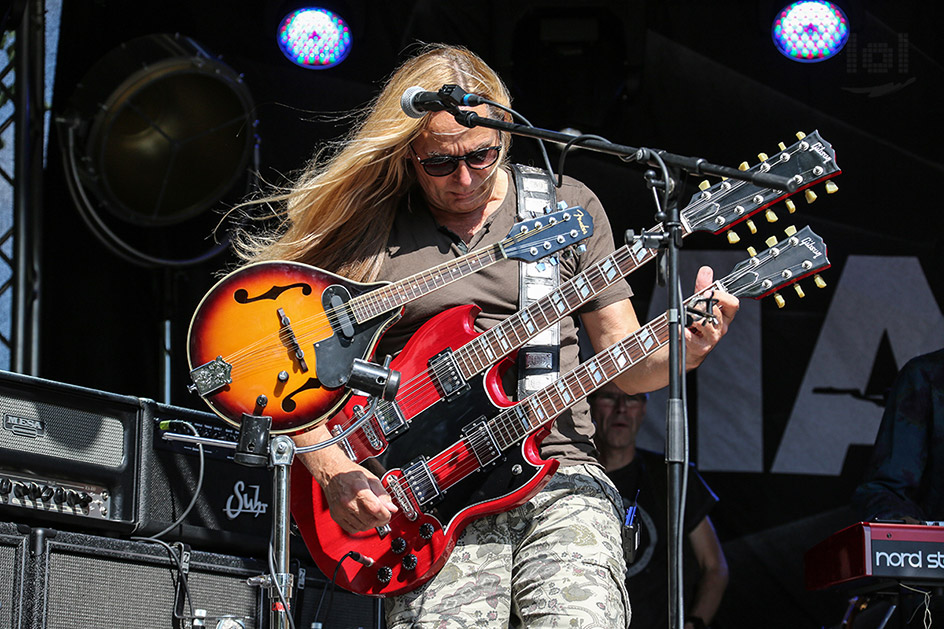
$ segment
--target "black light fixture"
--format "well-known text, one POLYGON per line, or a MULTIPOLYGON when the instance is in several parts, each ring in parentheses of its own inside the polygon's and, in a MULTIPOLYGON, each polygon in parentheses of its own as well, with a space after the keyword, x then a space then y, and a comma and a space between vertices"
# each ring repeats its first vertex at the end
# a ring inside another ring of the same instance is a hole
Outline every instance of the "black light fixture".
POLYGON ((147 265, 176 262, 152 258, 120 239, 96 211, 100 207, 119 220, 140 227, 164 227, 181 223, 213 207, 244 177, 256 143, 253 99, 242 77, 192 39, 178 34, 154 34, 130 40, 102 57, 82 78, 69 101, 69 110, 57 119, 70 191, 84 219, 98 236, 122 256, 147 265))

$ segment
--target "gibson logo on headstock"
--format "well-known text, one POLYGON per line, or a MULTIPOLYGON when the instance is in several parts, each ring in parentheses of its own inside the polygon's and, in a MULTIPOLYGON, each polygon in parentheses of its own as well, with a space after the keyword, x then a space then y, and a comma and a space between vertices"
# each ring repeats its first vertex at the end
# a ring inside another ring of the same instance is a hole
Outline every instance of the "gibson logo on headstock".
POLYGON ((36 419, 26 418, 5 414, 3 420, 3 428, 19 436, 33 438, 45 436, 46 432, 44 422, 36 419))
POLYGON ((806 237, 799 243, 808 249, 813 255, 814 259, 825 254, 817 247, 812 238, 806 237))
POLYGON ((828 154, 821 142, 817 142, 809 148, 821 157, 824 163, 828 163, 832 161, 832 157, 828 154))

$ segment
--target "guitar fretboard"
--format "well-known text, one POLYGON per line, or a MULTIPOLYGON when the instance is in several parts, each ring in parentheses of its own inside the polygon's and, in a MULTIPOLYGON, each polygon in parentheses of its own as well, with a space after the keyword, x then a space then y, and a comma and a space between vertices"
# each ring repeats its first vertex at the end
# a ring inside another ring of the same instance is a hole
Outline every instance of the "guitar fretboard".
MULTIPOLYGON (((645 247, 638 241, 631 245, 625 245, 588 269, 560 286, 552 292, 496 325, 455 351, 454 360, 467 379, 486 369, 500 358, 508 354, 579 307, 595 297, 656 255, 658 251, 645 247)), ((648 233, 655 233, 660 230, 658 226, 648 233)))
POLYGON ((505 258, 501 242, 428 270, 354 298, 348 304, 358 322, 363 322, 399 308, 405 304, 464 277, 475 273, 505 258))

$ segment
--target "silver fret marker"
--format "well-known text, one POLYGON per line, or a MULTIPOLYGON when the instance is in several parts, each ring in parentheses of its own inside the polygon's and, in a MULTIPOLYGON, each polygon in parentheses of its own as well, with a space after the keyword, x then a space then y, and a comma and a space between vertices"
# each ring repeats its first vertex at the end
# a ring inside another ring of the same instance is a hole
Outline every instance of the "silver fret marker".
POLYGON ((656 341, 652 335, 648 330, 643 330, 639 337, 639 341, 643 348, 648 351, 650 349, 655 345, 656 341))

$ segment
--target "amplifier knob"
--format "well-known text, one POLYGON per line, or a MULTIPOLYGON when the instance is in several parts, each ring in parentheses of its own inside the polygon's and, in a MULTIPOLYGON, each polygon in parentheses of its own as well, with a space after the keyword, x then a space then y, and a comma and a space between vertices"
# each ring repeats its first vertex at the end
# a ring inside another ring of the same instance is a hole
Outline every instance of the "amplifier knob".
POLYGON ((390 582, 393 575, 392 568, 384 566, 377 570, 377 577, 378 581, 382 584, 386 584, 390 582))
POLYGON ((402 560, 402 565, 404 569, 413 571, 416 568, 418 561, 416 556, 412 553, 405 556, 402 560))
POLYGON ((66 492, 66 502, 70 507, 74 507, 78 504, 79 500, 79 494, 75 491, 70 490, 66 492))
POLYGON ((40 497, 42 501, 47 502, 51 500, 54 494, 54 489, 50 486, 44 486, 41 493, 40 497))
POLYGON ((58 504, 62 504, 66 499, 66 491, 60 487, 55 490, 53 498, 54 502, 58 504))
POLYGON ((30 483, 28 491, 30 498, 35 501, 41 496, 42 488, 38 484, 34 483, 30 483))
POLYGON ((4 479, 0 479, 0 495, 4 496, 8 494, 12 491, 13 485, 11 481, 6 478, 2 478, 4 479))
POLYGON ((87 507, 94 499, 88 494, 84 492, 79 492, 79 498, 78 503, 83 507, 87 507))
POLYGON ((23 499, 28 493, 27 487, 24 483, 15 482, 13 485, 13 492, 15 497, 18 498, 23 499))

